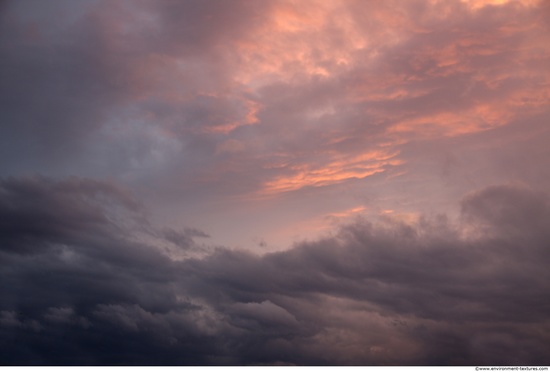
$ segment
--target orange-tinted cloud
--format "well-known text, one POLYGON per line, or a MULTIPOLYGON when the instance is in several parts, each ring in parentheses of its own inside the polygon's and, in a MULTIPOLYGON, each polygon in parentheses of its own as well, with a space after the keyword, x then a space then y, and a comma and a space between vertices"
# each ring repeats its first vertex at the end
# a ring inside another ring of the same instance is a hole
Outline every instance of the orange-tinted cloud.
POLYGON ((354 179, 362 179, 380 172, 384 172, 387 167, 401 164, 401 161, 395 159, 398 153, 392 153, 385 151, 373 151, 349 157, 338 156, 334 157, 327 163, 315 166, 305 163, 286 167, 290 174, 277 177, 276 179, 266 182, 261 190, 261 194, 267 195, 293 191, 308 187, 319 187, 331 185, 354 179))
MULTIPOLYGON (((95 2, 58 28, 51 12, 19 10, 7 24, 0 46, 6 56, 0 64, 8 77, 2 89, 4 122, 8 125, 2 148, 11 148, 4 159, 28 158, 12 168, 29 172, 55 168, 61 172, 84 170, 76 155, 64 150, 67 143, 93 166, 95 174, 123 176, 154 189, 200 204, 231 197, 254 203, 259 199, 281 199, 325 192, 337 200, 345 187, 361 201, 346 201, 331 210, 344 210, 352 205, 402 198, 413 201, 451 197, 443 189, 466 187, 466 182, 485 184, 508 173, 496 170, 500 165, 486 165, 492 170, 462 177, 456 159, 472 148, 488 147, 484 153, 495 154, 496 163, 510 164, 509 158, 498 159, 497 133, 521 131, 524 138, 538 138, 548 111, 550 82, 550 35, 547 4, 543 1, 450 0, 446 1, 261 1, 210 2, 145 0, 137 2, 95 2), (73 166, 37 160, 52 149, 73 166), (17 148, 33 149, 32 143, 44 143, 43 149, 18 158, 17 148), (452 182, 440 178, 455 174, 452 182), (28 38, 28 30, 41 37, 28 38)), ((398 204, 377 205, 400 213, 398 204)), ((524 143, 516 151, 524 154, 531 147, 524 143)), ((517 165, 518 174, 528 167, 517 165)))

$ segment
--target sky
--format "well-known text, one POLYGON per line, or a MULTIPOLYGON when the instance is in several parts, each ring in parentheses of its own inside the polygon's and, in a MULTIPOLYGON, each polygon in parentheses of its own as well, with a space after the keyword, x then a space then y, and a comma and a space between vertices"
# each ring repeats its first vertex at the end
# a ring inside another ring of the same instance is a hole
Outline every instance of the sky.
POLYGON ((549 365, 550 325, 550 68, 550 2, 543 0, 412 0, 408 1, 330 0, 132 0, 22 0, 0 2, 0 333, 1 365, 549 365))

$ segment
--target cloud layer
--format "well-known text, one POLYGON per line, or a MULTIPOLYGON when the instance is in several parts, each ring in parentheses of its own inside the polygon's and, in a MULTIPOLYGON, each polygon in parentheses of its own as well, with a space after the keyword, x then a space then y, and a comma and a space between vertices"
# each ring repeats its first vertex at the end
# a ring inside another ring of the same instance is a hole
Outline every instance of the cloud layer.
MULTIPOLYGON (((9 179, 1 182, 1 211, 3 236, 1 256, 2 298, 1 321, 3 364, 290 364, 415 365, 548 364, 546 345, 550 342, 548 283, 550 205, 547 196, 519 186, 493 186, 469 195, 462 200, 462 223, 453 225, 443 216, 410 224, 386 218, 372 224, 362 220, 341 228, 338 235, 302 243, 287 251, 261 255, 221 247, 193 258, 179 258, 169 248, 172 239, 144 239, 143 230, 131 226, 149 226, 149 235, 158 235, 144 219, 135 217, 136 210, 128 195, 108 184, 79 178, 57 182, 46 179, 9 179), (48 207, 46 212, 27 208, 29 201, 48 207), (118 219, 111 217, 115 207, 123 211, 118 219)), ((179 232, 191 246, 196 231, 179 232)))
POLYGON ((315 364, 414 365, 549 364, 549 286, 550 208, 546 189, 550 191, 550 71, 550 9, 546 1, 529 0, 293 1, 54 0, 47 2, 23 0, 0 2, 0 349, 0 364, 315 364))

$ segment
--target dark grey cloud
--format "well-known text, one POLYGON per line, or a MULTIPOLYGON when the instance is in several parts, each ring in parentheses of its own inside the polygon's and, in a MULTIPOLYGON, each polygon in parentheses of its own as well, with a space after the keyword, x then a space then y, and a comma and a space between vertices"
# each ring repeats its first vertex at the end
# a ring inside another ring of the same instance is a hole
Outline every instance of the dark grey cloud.
POLYGON ((545 326, 550 308, 548 277, 550 208, 547 196, 523 186, 508 185, 489 187, 467 195, 462 202, 462 218, 459 226, 442 216, 409 224, 387 218, 371 223, 361 221, 345 226, 333 237, 301 243, 287 251, 261 255, 219 247, 212 253, 193 258, 173 256, 165 247, 171 243, 192 251, 193 239, 208 236, 193 227, 176 231, 153 228, 129 193, 112 183, 76 178, 60 180, 38 177, 3 180, 0 188, 2 304, 0 310, 0 326, 3 354, 1 364, 140 364, 144 365, 233 364, 324 364, 409 365, 548 364, 546 349, 550 336, 545 326))
MULTIPOLYGON (((172 260, 163 253, 168 240, 154 248, 146 242, 162 235, 147 220, 140 206, 126 190, 107 182, 76 178, 58 181, 42 177, 3 180, 0 187, 1 243, 0 255, 7 266, 14 265, 6 272, 19 271, 19 275, 5 277, 4 303, 11 311, 21 306, 32 310, 35 304, 45 304, 52 299, 62 305, 87 304, 100 292, 105 291, 108 298, 132 298, 136 295, 141 296, 139 288, 149 288, 144 294, 160 283, 169 280, 174 270, 172 260), (143 277, 148 279, 135 281, 131 278, 143 277), (151 265, 161 271, 150 270, 151 265), (32 268, 36 266, 43 268, 37 271, 32 268)), ((205 234, 194 229, 185 229, 177 235, 186 241, 187 249, 193 249, 192 237, 205 234)), ((167 291, 160 287, 157 292, 160 296, 167 291)), ((157 302, 154 294, 151 303, 157 302)))
POLYGON ((111 219, 116 218, 116 205, 123 209, 138 212, 141 207, 130 196, 127 191, 111 184, 74 177, 61 182, 57 182, 41 176, 22 178, 10 178, 3 180, 0 185, 0 221, 2 251, 18 254, 40 253, 50 243, 71 244, 75 241, 81 243, 84 236, 91 242, 120 233, 111 219), (100 208, 101 204, 114 199, 117 203, 110 208, 100 208), (107 209, 112 209, 108 215, 107 209))
POLYGON ((43 15, 39 10, 43 4, 35 3, 36 8, 26 3, 35 13, 34 17, 20 10, 16 2, 7 2, 0 20, 2 35, 0 39, 0 69, 2 74, 0 87, 2 132, 2 168, 8 173, 51 168, 57 163, 63 166, 70 160, 81 160, 79 156, 91 134, 98 130, 112 106, 122 98, 124 84, 117 75, 115 66, 111 64, 108 51, 108 40, 100 33, 93 13, 77 16, 78 22, 71 22, 72 16, 66 7, 59 3, 52 6, 60 13, 65 13, 66 19, 58 21, 46 10, 43 15), (19 148, 25 148, 26 152, 19 152, 19 148))
MULTIPOLYGON (((232 120, 243 109, 228 106, 241 104, 230 99, 208 97, 202 93, 215 91, 229 84, 227 72, 214 49, 228 39, 235 39, 259 18, 264 17, 268 1, 257 5, 247 2, 238 3, 178 1, 119 3, 96 1, 80 4, 61 1, 45 6, 39 2, 8 2, 3 3, 0 24, 1 83, 0 92, 1 148, 3 175, 17 174, 47 170, 57 175, 78 174, 111 174, 132 169, 132 163, 150 153, 156 138, 147 137, 141 146, 135 143, 141 140, 140 123, 143 115, 157 115, 159 108, 164 112, 154 120, 158 125, 178 132, 181 142, 194 142, 183 138, 195 135, 200 125, 218 126, 232 120), (181 111, 177 109, 180 103, 162 104, 163 96, 174 85, 173 75, 178 69, 173 60, 178 58, 186 62, 181 74, 188 77, 176 83, 176 91, 194 96, 181 111), (121 140, 112 136, 113 128, 122 123, 124 134, 121 140), (163 58, 169 62, 167 66, 162 65, 163 58), (124 145, 129 140, 135 144, 124 145)), ((204 153, 200 147, 195 147, 194 158, 204 153)))

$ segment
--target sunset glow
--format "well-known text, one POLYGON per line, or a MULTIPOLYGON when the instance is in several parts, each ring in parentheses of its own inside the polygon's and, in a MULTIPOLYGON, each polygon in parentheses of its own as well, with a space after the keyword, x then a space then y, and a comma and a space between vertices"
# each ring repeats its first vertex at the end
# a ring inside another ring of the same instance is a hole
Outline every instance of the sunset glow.
POLYGON ((0 283, 0 365, 363 365, 367 366, 550 365, 550 301, 550 2, 543 0, 260 0, 11 0, 0 2, 0 283))

